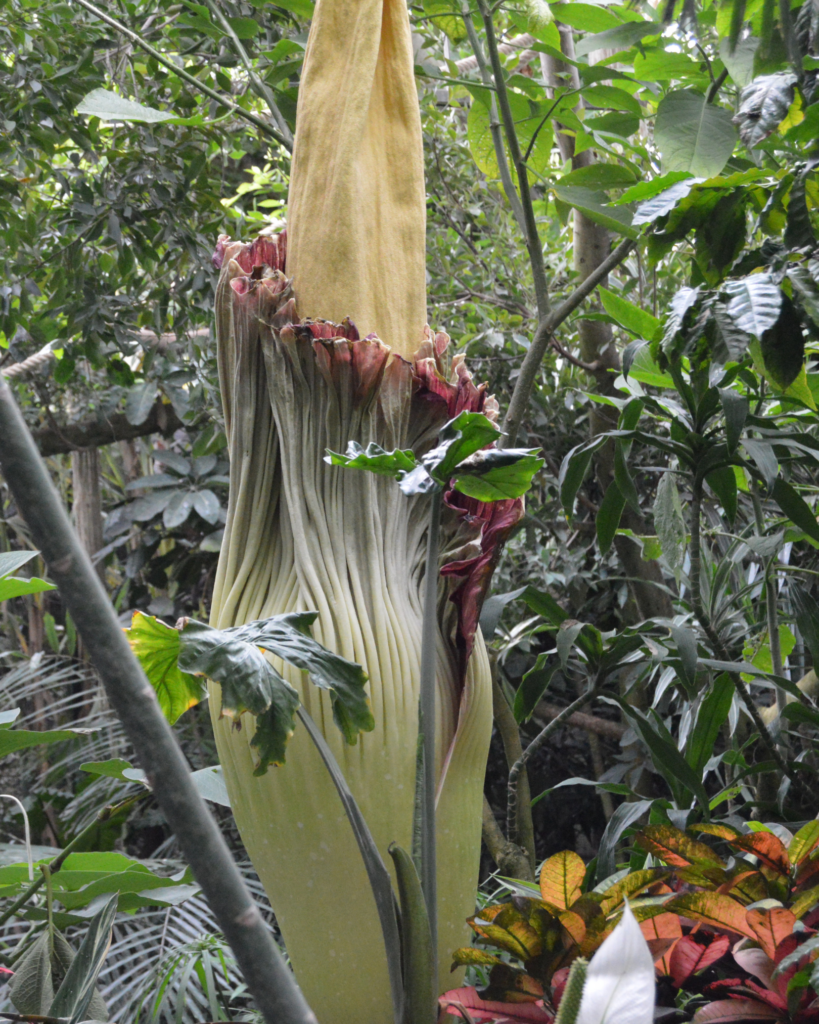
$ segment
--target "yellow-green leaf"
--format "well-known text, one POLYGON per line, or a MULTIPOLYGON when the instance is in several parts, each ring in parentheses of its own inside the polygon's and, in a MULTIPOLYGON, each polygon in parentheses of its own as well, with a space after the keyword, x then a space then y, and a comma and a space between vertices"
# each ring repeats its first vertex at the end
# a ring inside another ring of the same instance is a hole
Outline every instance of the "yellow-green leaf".
POLYGON ((567 910, 581 894, 581 887, 585 877, 586 869, 584 862, 575 852, 567 850, 556 854, 545 861, 540 872, 540 888, 543 899, 562 910, 567 910))
POLYGON ((203 700, 206 694, 206 687, 204 681, 178 668, 177 661, 180 648, 180 636, 178 631, 155 617, 136 611, 133 616, 131 628, 125 630, 131 648, 138 659, 155 691, 161 708, 171 725, 186 711, 203 700))

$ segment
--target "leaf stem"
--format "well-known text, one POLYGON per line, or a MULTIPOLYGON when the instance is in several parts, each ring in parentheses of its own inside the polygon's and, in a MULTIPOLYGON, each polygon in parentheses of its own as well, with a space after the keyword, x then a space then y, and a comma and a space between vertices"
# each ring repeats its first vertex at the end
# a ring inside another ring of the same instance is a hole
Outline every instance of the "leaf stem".
POLYGON ((199 91, 228 109, 237 116, 251 123, 281 144, 287 151, 292 151, 292 141, 288 142, 281 132, 256 115, 248 111, 203 83, 163 55, 135 32, 107 14, 87 0, 74 0, 74 1, 114 29, 124 35, 164 66, 199 91))

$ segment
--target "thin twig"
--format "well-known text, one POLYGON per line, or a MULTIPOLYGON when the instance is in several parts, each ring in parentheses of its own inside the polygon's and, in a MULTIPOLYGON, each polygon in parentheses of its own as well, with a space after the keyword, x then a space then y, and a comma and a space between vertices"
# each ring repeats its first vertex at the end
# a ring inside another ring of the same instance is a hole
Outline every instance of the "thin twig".
POLYGON ((537 227, 528 179, 528 168, 518 140, 497 44, 491 12, 487 9, 483 0, 478 0, 486 32, 488 53, 497 91, 498 104, 512 161, 517 173, 523 217, 523 227, 532 273, 539 319, 550 314, 549 286, 546 276, 542 247, 537 227))
POLYGON ((506 157, 497 104, 497 87, 492 78, 492 73, 487 64, 474 24, 468 3, 464 2, 460 5, 469 41, 475 55, 483 86, 490 90, 490 130, 502 185, 520 230, 525 234, 525 220, 521 203, 514 186, 506 157))
POLYGON ((278 107, 271 89, 258 75, 252 65, 248 54, 235 31, 214 0, 206 0, 206 4, 232 42, 233 46, 244 66, 251 83, 259 96, 265 101, 282 135, 283 139, 287 141, 292 151, 293 137, 288 124, 278 107))
POLYGON ((521 778, 528 762, 554 732, 568 719, 597 696, 597 686, 592 686, 568 706, 550 722, 549 722, 526 748, 509 773, 507 807, 507 835, 510 842, 518 843, 517 828, 518 804, 521 778))
POLYGON ((98 8, 87 0, 73 0, 105 23, 130 39, 164 66, 196 89, 230 110, 236 115, 248 121, 280 143, 287 151, 292 151, 292 142, 288 142, 281 132, 259 117, 253 114, 203 83, 167 58, 136 33, 98 8))

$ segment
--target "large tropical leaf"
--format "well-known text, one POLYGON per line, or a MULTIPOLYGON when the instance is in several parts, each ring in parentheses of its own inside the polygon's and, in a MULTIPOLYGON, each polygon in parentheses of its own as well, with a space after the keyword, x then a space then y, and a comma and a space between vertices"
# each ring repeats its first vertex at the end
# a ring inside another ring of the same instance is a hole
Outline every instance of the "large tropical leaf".
POLYGON ((655 143, 661 152, 664 171, 685 171, 706 178, 718 175, 731 155, 736 143, 736 132, 732 124, 730 112, 719 106, 707 102, 705 96, 691 90, 684 89, 668 92, 658 106, 654 130, 655 143))

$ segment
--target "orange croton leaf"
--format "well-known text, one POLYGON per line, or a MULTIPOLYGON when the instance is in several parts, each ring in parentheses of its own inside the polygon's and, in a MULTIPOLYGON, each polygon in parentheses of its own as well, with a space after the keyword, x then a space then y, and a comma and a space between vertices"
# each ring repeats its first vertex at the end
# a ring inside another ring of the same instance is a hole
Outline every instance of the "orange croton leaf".
POLYGON ((478 935, 519 959, 524 961, 537 956, 542 950, 541 938, 522 913, 511 904, 505 904, 498 907, 488 908, 477 916, 468 919, 468 923, 478 935), (490 910, 493 912, 491 916, 486 912, 490 910))
POLYGON ((664 913, 639 923, 643 935, 650 944, 654 941, 669 941, 673 944, 659 955, 654 955, 656 965, 661 974, 670 975, 670 956, 677 941, 682 938, 683 933, 679 917, 676 913, 664 913))
POLYGON ((763 909, 754 909, 746 911, 746 920, 765 953, 774 961, 777 946, 786 938, 792 934, 796 923, 796 917, 791 911, 781 907, 763 909))
POLYGON ((585 937, 587 929, 586 924, 582 917, 570 910, 562 912, 558 917, 561 923, 576 944, 582 943, 585 937))
POLYGON ((703 861, 723 867, 723 862, 715 852, 705 844, 693 839, 680 830, 670 825, 650 825, 636 833, 635 838, 641 847, 671 866, 683 868, 690 867, 703 861))
POLYGON ((760 871, 740 871, 728 884, 728 894, 733 898, 746 905, 766 898, 770 895, 767 881, 760 871))
POLYGON ((713 892, 697 892, 684 894, 673 899, 665 905, 666 910, 676 912, 682 916, 703 922, 715 928, 734 932, 752 938, 756 938, 756 934, 746 920, 744 907, 731 897, 713 892))
POLYGON ((729 844, 735 848, 755 855, 762 864, 781 874, 787 875, 790 870, 790 861, 787 850, 781 840, 772 833, 765 831, 757 831, 733 838, 729 844))
POLYGON ((541 869, 539 881, 543 900, 563 910, 568 910, 581 893, 587 867, 577 853, 567 850, 556 854, 546 860, 541 869))
POLYGON ((814 819, 808 822, 795 834, 788 847, 788 854, 791 864, 798 865, 819 845, 819 820, 814 819))

